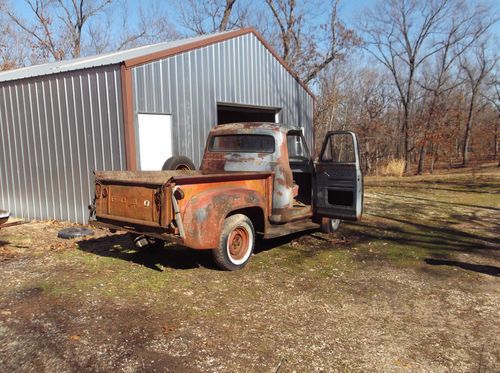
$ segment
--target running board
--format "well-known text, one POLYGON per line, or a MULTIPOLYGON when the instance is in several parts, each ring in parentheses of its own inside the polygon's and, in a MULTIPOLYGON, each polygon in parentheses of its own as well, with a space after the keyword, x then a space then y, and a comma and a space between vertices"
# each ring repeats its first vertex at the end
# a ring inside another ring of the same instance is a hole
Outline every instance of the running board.
POLYGON ((306 220, 302 220, 290 222, 285 224, 281 224, 271 225, 267 227, 266 232, 264 238, 266 239, 270 239, 279 237, 303 231, 318 229, 320 228, 320 224, 315 223, 308 219, 306 220))

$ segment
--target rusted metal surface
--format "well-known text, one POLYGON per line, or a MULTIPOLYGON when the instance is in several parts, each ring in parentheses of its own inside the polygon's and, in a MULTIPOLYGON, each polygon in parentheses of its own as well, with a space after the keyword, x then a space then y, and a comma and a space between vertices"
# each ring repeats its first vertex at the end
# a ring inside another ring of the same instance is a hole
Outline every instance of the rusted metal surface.
POLYGON ((180 184, 202 182, 226 181, 251 179, 259 177, 265 178, 270 172, 242 172, 238 171, 230 172, 222 172, 218 170, 172 170, 168 171, 95 171, 95 181, 107 182, 141 185, 147 184, 150 185, 161 185, 175 179, 176 184, 180 184))
POLYGON ((207 145, 201 166, 201 170, 246 171, 266 171, 274 173, 274 185, 272 199, 272 210, 271 221, 274 223, 281 223, 291 220, 296 213, 293 209, 294 193, 294 187, 293 174, 289 164, 289 160, 287 142, 287 133, 290 131, 300 132, 300 129, 269 123, 238 123, 219 126, 211 131, 207 144, 210 144, 210 138, 216 136, 222 136, 236 133, 254 135, 271 135, 275 140, 276 147, 274 153, 260 153, 216 152, 211 152, 207 145))
POLYGON ((146 235, 151 237, 176 243, 183 244, 183 240, 178 236, 172 233, 169 233, 164 229, 153 227, 147 227, 141 224, 135 225, 127 221, 127 224, 123 224, 114 220, 107 220, 101 217, 99 220, 90 220, 89 225, 93 227, 100 228, 108 229, 117 231, 119 230, 128 232, 139 235, 146 235))
POLYGON ((165 193, 163 186, 156 187, 149 185, 144 186, 132 185, 123 185, 112 183, 101 182, 96 184, 95 197, 95 207, 96 215, 108 219, 113 219, 121 221, 133 221, 136 223, 141 222, 145 225, 152 226, 162 226, 166 227, 170 221, 171 214, 171 210, 169 206, 169 193, 165 193))
POLYGON ((5 224, 8 220, 10 216, 10 214, 9 212, 4 210, 0 210, 0 227, 5 224))
POLYGON ((6 228, 16 226, 27 224, 31 221, 20 220, 22 221, 17 221, 8 223, 0 224, 0 229, 2 228, 6 228))
POLYGON ((304 206, 302 207, 296 207, 280 209, 273 209, 272 214, 269 218, 271 222, 278 223, 286 223, 292 221, 313 217, 313 210, 311 206, 304 206))
POLYGON ((96 172, 96 180, 95 211, 97 220, 116 226, 120 226, 129 231, 136 231, 138 226, 153 228, 163 228, 166 235, 162 239, 170 239, 170 234, 176 234, 183 245, 198 249, 207 249, 217 247, 224 219, 233 211, 246 208, 260 208, 263 220, 270 214, 270 192, 272 188, 272 172, 223 172, 216 170, 203 170, 201 171, 144 171, 96 172), (177 190, 182 197, 174 200, 173 190, 177 190), (175 216, 174 205, 178 206, 180 218, 175 216))
MULTIPOLYGON (((352 170, 345 175, 343 165, 321 164, 317 169, 308 155, 307 147, 300 148, 304 136, 296 129, 284 128, 275 124, 246 123, 219 126, 211 131, 208 138, 201 170, 96 172, 95 204, 90 210, 95 212, 97 221, 93 225, 115 229, 119 229, 159 239, 172 241, 194 249, 220 249, 222 230, 228 217, 241 214, 245 216, 252 222, 255 232, 267 239, 302 231, 318 229, 328 216, 342 219, 354 210, 346 193, 337 194, 331 198, 326 193, 338 191, 355 193, 351 185, 355 180, 352 170), (327 211, 318 214, 318 195, 336 206, 336 210, 327 206, 327 211), (324 188, 325 193, 311 192, 313 185, 324 188), (318 171, 323 178, 322 185, 318 183, 318 171)), ((232 262, 244 261, 253 238, 246 228, 238 226, 229 233, 225 249, 232 262)), ((354 166, 357 173, 360 165, 358 161, 354 166)))
POLYGON ((228 241, 229 254, 233 260, 237 261, 242 259, 245 255, 248 249, 249 244, 250 240, 249 234, 243 227, 238 227, 231 232, 229 236, 228 241))
POLYGON ((264 237, 265 239, 269 239, 283 236, 298 232, 301 232, 309 230, 314 230, 320 228, 320 224, 314 222, 310 219, 306 219, 304 220, 295 221, 284 224, 274 225, 267 228, 264 237))
POLYGON ((132 76, 130 68, 126 68, 124 63, 120 64, 121 84, 122 106, 123 116, 124 134, 125 152, 127 168, 129 170, 137 170, 137 158, 136 139, 134 118, 133 95, 132 76))
MULTIPOLYGON (((274 140, 274 152, 260 152, 262 153, 225 151, 223 147, 214 152, 207 145, 200 171, 140 171, 96 172, 96 200, 95 207, 97 220, 108 226, 121 226, 128 231, 146 234, 139 226, 149 229, 149 235, 166 239, 176 238, 176 242, 195 249, 212 249, 218 247, 224 220, 231 214, 242 213, 252 216, 254 225, 259 223, 262 233, 277 235, 318 226, 311 225, 312 209, 310 205, 296 205, 294 199, 299 189, 294 182, 288 156, 287 132, 299 130, 268 123, 245 123, 218 126, 211 131, 207 144, 213 136, 233 134, 270 135, 274 140), (282 228, 272 228, 272 223, 280 223, 282 228), (296 221, 290 225, 282 223, 296 221)), ((236 258, 239 254, 239 242, 244 241, 244 237, 235 233, 233 251, 236 258)))
MULTIPOLYGON (((266 179, 259 178, 254 180, 249 180, 196 184, 187 184, 181 187, 186 197, 179 201, 180 208, 186 234, 185 241, 186 246, 199 249, 208 248, 214 248, 218 246, 221 231, 225 218, 234 211, 251 208, 256 208, 264 219, 269 215, 267 204, 268 195, 266 179)), ((273 177, 269 173, 268 178, 273 177)))

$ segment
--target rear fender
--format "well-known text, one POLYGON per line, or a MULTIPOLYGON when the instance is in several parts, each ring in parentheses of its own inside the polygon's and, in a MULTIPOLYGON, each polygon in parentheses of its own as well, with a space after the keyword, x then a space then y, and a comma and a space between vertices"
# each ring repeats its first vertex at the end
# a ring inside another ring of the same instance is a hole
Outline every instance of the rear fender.
POLYGON ((207 191, 197 194, 189 200, 185 208, 183 216, 183 224, 185 232, 184 245, 196 249, 212 249, 218 247, 221 233, 225 218, 233 211, 253 207, 257 207, 264 211, 266 204, 263 196, 254 190, 239 188, 219 188, 207 191))

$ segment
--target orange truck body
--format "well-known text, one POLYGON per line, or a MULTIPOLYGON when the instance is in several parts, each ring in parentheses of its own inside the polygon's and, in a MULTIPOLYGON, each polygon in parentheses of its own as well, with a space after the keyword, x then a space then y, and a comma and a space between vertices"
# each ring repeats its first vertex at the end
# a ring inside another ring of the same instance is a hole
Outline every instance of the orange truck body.
POLYGON ((214 172, 192 171, 115 171, 111 172, 99 171, 95 173, 96 185, 96 193, 94 207, 97 220, 92 225, 128 231, 139 234, 144 234, 164 240, 170 240, 194 249, 211 249, 217 247, 224 219, 230 214, 241 210, 259 216, 261 222, 266 221, 271 211, 271 197, 273 185, 273 174, 269 172, 214 172), (176 223, 173 199, 176 199, 181 227, 176 223), (176 190, 179 195, 175 197, 176 190))

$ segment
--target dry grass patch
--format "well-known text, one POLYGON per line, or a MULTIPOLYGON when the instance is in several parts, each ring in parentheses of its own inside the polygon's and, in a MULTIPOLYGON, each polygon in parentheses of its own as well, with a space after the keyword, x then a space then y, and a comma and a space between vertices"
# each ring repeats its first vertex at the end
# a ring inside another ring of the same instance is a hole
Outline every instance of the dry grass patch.
POLYGON ((402 177, 405 167, 405 161, 402 159, 391 159, 386 165, 382 167, 382 175, 385 176, 389 176, 402 177))

